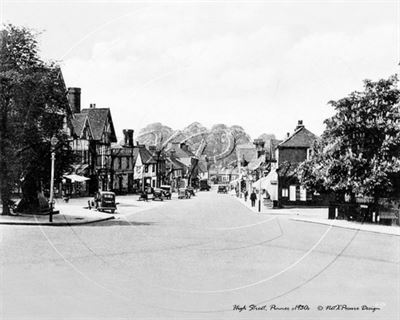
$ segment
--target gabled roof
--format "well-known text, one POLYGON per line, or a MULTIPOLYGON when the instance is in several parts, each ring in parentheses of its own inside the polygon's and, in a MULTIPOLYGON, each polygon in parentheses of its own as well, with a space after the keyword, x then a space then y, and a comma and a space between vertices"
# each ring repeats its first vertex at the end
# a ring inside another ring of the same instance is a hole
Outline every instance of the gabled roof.
POLYGON ((278 145, 278 148, 308 148, 312 146, 314 142, 314 141, 318 139, 318 136, 317 136, 308 130, 303 126, 298 129, 289 137, 278 145))
POLYGON ((179 143, 171 143, 166 150, 167 153, 171 155, 171 151, 175 151, 174 156, 174 157, 179 158, 189 158, 195 156, 190 150, 186 150, 182 149, 179 143))
MULTIPOLYGON (((62 90, 62 92, 67 92, 67 88, 65 82, 60 66, 56 66, 55 69, 57 73, 57 83, 60 87, 60 90, 62 90)), ((64 106, 66 111, 66 114, 68 114, 68 116, 72 116, 73 113, 68 101, 67 97, 65 95, 65 99, 63 99, 64 106)))
POLYGON ((82 136, 85 125, 87 119, 87 115, 85 114, 80 113, 78 114, 74 114, 74 116, 71 120, 71 122, 74 134, 80 137, 82 136))
POLYGON ((136 163, 136 160, 139 154, 140 154, 141 160, 143 164, 146 164, 157 163, 157 162, 152 156, 149 150, 148 150, 144 147, 134 147, 133 155, 136 163))
POLYGON ((111 113, 109 108, 90 108, 88 109, 82 109, 81 114, 87 114, 87 115, 92 132, 94 140, 101 140, 107 121, 108 120, 110 125, 111 133, 110 138, 111 142, 117 142, 117 140, 112 120, 111 113))
POLYGON ((173 157, 169 157, 168 156, 167 161, 171 163, 173 167, 173 169, 177 170, 182 169, 182 170, 188 167, 177 159, 173 157))

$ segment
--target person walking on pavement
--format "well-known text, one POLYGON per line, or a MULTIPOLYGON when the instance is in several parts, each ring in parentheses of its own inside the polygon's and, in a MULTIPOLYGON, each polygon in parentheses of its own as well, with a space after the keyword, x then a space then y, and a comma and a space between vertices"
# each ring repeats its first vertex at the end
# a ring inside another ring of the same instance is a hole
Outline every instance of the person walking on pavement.
POLYGON ((246 190, 244 194, 245 201, 247 202, 248 195, 248 191, 246 190))
POLYGON ((251 204, 252 207, 255 207, 255 203, 257 199, 257 196, 254 190, 253 190, 250 196, 251 204))

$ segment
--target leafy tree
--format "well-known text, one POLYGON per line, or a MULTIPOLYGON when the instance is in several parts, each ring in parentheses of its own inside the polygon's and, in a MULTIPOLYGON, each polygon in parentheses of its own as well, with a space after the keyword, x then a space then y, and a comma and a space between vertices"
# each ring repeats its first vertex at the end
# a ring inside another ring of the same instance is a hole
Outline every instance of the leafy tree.
POLYGON ((59 140, 55 148, 56 158, 55 177, 59 179, 68 166, 72 158, 72 154, 66 146, 67 137, 63 129, 65 116, 69 109, 66 97, 66 90, 60 70, 55 63, 41 61, 38 52, 37 34, 26 28, 7 25, 0 33, 0 190, 3 207, 3 215, 9 214, 9 207, 11 195, 14 188, 18 186, 22 188, 23 196, 19 206, 21 210, 35 212, 39 205, 38 193, 48 186, 50 178, 50 141, 53 136, 59 140))
POLYGON ((372 197, 376 200, 380 197, 389 195, 393 189, 394 183, 400 173, 400 114, 399 110, 400 92, 397 86, 398 80, 396 76, 392 76, 388 79, 383 79, 376 82, 364 80, 364 90, 360 92, 357 91, 342 99, 328 103, 336 109, 336 114, 325 121, 326 129, 323 134, 321 140, 316 142, 311 159, 302 163, 299 169, 299 177, 302 183, 308 187, 320 191, 327 191, 332 190, 342 195, 346 194, 372 197))

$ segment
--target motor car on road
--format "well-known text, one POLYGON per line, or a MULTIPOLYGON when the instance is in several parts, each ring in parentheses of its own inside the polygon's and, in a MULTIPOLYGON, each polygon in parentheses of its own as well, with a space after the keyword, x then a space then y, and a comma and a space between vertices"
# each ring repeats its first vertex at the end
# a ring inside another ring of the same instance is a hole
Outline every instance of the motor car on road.
POLYGON ((95 207, 98 211, 103 212, 108 211, 112 213, 113 213, 117 210, 115 193, 114 192, 104 191, 99 191, 101 192, 97 192, 94 199, 95 207))

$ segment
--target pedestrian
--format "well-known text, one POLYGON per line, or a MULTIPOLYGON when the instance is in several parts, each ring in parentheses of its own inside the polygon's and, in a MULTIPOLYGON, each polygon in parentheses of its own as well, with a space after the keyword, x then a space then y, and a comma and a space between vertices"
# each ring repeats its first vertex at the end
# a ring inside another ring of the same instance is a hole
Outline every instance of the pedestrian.
POLYGON ((257 196, 254 190, 253 190, 250 196, 251 204, 252 207, 255 207, 255 202, 257 198, 257 196))
POLYGON ((246 203, 247 201, 248 195, 248 191, 247 190, 244 192, 244 196, 246 203))

